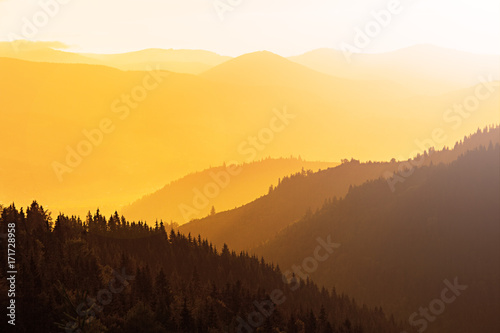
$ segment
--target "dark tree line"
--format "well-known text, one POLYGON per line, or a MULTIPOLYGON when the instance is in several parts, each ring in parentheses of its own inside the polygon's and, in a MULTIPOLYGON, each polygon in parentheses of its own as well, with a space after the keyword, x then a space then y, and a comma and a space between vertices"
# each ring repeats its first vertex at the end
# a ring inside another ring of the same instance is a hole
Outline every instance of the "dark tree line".
MULTIPOLYGON (((53 219, 50 213, 35 201, 25 210, 16 208, 14 204, 1 210, 0 226, 3 233, 10 222, 16 225, 16 254, 18 277, 16 299, 17 309, 16 332, 238 332, 253 332, 358 333, 399 332, 403 329, 384 314, 381 308, 369 309, 365 306, 360 307, 348 296, 318 286, 309 280, 294 280, 294 289, 283 280, 280 268, 245 252, 237 254, 226 246, 219 250, 207 240, 166 230, 161 222, 152 227, 140 222, 130 222, 116 213, 107 218, 98 211, 93 215, 89 213, 85 219, 60 215, 53 219), (270 306, 272 290, 281 290, 284 302, 278 306, 270 306)), ((4 275, 6 270, 1 269, 2 306, 5 310, 7 288, 4 275)), ((2 242, 1 266, 6 266, 5 243, 2 242)))

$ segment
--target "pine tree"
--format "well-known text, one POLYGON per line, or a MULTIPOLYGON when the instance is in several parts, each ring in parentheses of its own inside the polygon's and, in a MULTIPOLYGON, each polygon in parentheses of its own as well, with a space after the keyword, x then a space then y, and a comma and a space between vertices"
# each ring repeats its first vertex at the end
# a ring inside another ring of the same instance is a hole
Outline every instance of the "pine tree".
POLYGON ((193 322, 193 317, 190 310, 189 310, 187 306, 187 302, 186 298, 184 298, 183 307, 180 314, 181 318, 180 325, 181 331, 184 332, 189 333, 194 331, 193 322))
POLYGON ((316 317, 315 316, 312 310, 310 310, 310 311, 305 324, 305 333, 316 333, 317 323, 316 317))

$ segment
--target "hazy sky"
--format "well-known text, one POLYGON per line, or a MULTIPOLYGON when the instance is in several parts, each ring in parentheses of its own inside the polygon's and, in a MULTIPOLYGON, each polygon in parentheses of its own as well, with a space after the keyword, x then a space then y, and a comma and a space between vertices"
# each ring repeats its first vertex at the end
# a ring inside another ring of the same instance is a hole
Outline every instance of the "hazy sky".
MULTIPOLYGON (((155 47, 162 48, 176 48, 205 49, 232 56, 258 50, 267 50, 286 56, 298 54, 320 47, 339 48, 342 42, 355 46, 356 28, 364 29, 376 22, 371 12, 388 8, 392 0, 169 0, 0 0, 0 40, 6 41, 15 38, 45 41, 60 41, 72 46, 71 50, 110 53, 155 47), (222 21, 214 6, 217 2, 226 6, 232 3, 232 11, 224 12, 222 21), (29 28, 30 24, 35 24, 35 30, 29 28)), ((391 15, 390 23, 375 32, 368 44, 358 49, 362 52, 383 52, 417 44, 430 44, 477 53, 500 53, 500 0, 401 0, 398 13, 391 15)))

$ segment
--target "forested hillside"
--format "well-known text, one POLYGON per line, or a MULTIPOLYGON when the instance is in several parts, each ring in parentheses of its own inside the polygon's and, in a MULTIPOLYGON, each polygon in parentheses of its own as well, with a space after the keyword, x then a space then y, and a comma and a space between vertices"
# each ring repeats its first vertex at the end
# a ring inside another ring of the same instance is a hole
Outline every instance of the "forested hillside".
POLYGON ((310 214, 278 235, 275 239, 256 249, 256 253, 271 261, 286 265, 293 264, 308 254, 318 235, 331 235, 333 241, 343 245, 332 254, 333 259, 311 274, 312 278, 320 284, 345 292, 372 306, 382 306, 395 314, 398 319, 410 320, 419 329, 427 328, 427 332, 488 332, 495 333, 500 331, 500 321, 497 310, 500 305, 500 242, 500 187, 500 144, 487 146, 468 152, 449 165, 442 164, 419 168, 399 186, 395 192, 390 191, 386 180, 378 179, 352 188, 345 198, 329 200, 319 211, 310 214), (457 293, 457 297, 452 304, 447 304, 444 313, 436 307, 439 316, 431 316, 425 321, 422 313, 414 315, 443 295, 446 280, 457 282, 466 289, 457 293))
POLYGON ((267 158, 262 160, 236 165, 225 164, 221 166, 209 168, 197 173, 193 173, 170 183, 159 190, 143 197, 129 205, 124 207, 121 212, 131 220, 139 220, 154 224, 155 220, 173 221, 179 224, 183 224, 193 219, 208 216, 213 206, 215 211, 223 211, 243 205, 265 194, 270 186, 276 185, 281 176, 298 172, 302 168, 315 170, 324 169, 337 165, 340 163, 317 162, 306 161, 299 158, 283 158, 277 159, 267 158))
POLYGON ((339 166, 316 172, 304 170, 293 175, 283 177, 276 188, 272 188, 268 194, 242 207, 190 222, 180 227, 181 232, 185 233, 200 234, 219 246, 226 243, 235 250, 247 250, 274 238, 279 231, 303 217, 307 212, 311 212, 321 207, 327 199, 335 197, 339 198, 345 196, 351 186, 360 185, 369 180, 373 180, 383 176, 392 178, 385 185, 387 189, 399 191, 401 187, 412 174, 406 169, 434 164, 449 163, 457 159, 460 155, 480 146, 486 146, 490 143, 500 143, 500 127, 496 126, 482 129, 458 142, 451 149, 447 147, 442 150, 438 151, 426 143, 425 152, 407 161, 373 162, 361 163, 355 159, 345 160, 339 166))
MULTIPOLYGON (((173 231, 167 232, 162 224, 150 227, 141 223, 129 222, 117 214, 106 218, 98 212, 83 219, 58 215, 54 221, 44 208, 35 202, 25 211, 11 206, 3 208, 0 220, 1 232, 7 232, 7 227, 15 228, 18 281, 16 299, 17 312, 16 325, 17 332, 188 332, 302 332, 311 333, 344 332, 361 333, 400 332, 403 328, 386 317, 381 308, 361 307, 347 296, 319 287, 308 279, 285 282, 279 268, 246 253, 236 254, 225 246, 219 250, 206 240, 182 235, 173 231)), ((1 275, 0 294, 7 295, 6 277, 1 275)), ((2 252, 0 264, 6 268, 6 255, 2 252)), ((2 307, 7 307, 6 300, 1 297, 2 307)))

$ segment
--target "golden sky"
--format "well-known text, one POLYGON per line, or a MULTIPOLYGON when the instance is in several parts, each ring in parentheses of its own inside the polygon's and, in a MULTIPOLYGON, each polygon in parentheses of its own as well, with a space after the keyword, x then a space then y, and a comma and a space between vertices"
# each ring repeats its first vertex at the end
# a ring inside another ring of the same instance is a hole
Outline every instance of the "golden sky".
POLYGON ((440 149, 487 125, 498 124, 498 56, 500 52, 500 2, 483 0, 308 0, 0 0, 0 42, 21 39, 54 43, 25 43, 41 52, 19 51, 8 43, 0 43, 0 90, 2 98, 0 141, 14 143, 4 146, 0 160, 0 203, 16 202, 26 205, 36 198, 52 209, 81 214, 97 206, 111 210, 132 202, 187 174, 232 161, 244 162, 252 140, 270 125, 276 110, 288 110, 296 120, 267 145, 255 145, 253 161, 268 157, 300 156, 309 161, 337 162, 344 158, 367 160, 405 160, 423 149, 420 143, 433 138, 435 130, 443 129, 446 139, 434 139, 430 144, 440 149), (177 73, 169 76, 141 104, 124 108, 132 115, 125 120, 116 113, 114 101, 140 88, 148 61, 161 63, 151 67, 177 73), (72 150, 87 142, 88 134, 110 118, 114 129, 89 151, 64 178, 54 170, 54 162, 68 161, 72 150), (66 46, 71 51, 82 53, 117 53, 151 48, 172 49, 201 49, 235 57, 247 54, 233 60, 199 51, 163 51, 153 50, 120 56, 70 55, 45 48, 66 46), (320 48, 342 49, 347 47, 354 53, 384 53, 375 55, 356 55, 354 63, 346 52, 320 50, 288 61, 272 53, 287 57, 320 48), (456 109, 454 105, 477 101, 470 114, 456 109), (189 63, 183 64, 164 56, 175 54, 189 63), (491 93, 479 103, 477 89, 491 93), (419 46, 397 52, 388 52, 414 46, 419 46), (482 55, 452 51, 459 50, 482 55), (110 67, 88 65, 103 64, 110 67))
POLYGON ((393 5, 399 6, 397 14, 391 15, 390 23, 383 27, 361 52, 385 52, 417 44, 429 44, 476 53, 500 54, 500 19, 500 2, 496 0, 363 0, 359 1, 341 0, 177 0, 0 0, 0 41, 7 41, 18 38, 39 41, 58 41, 66 43, 75 51, 114 53, 148 48, 201 49, 214 51, 220 54, 235 56, 258 50, 268 50, 284 56, 296 55, 318 48, 340 48, 341 43, 353 43, 357 29, 364 29, 369 22, 374 20, 373 11, 379 12, 393 5), (35 23, 35 29, 29 29, 29 25, 35 23))

